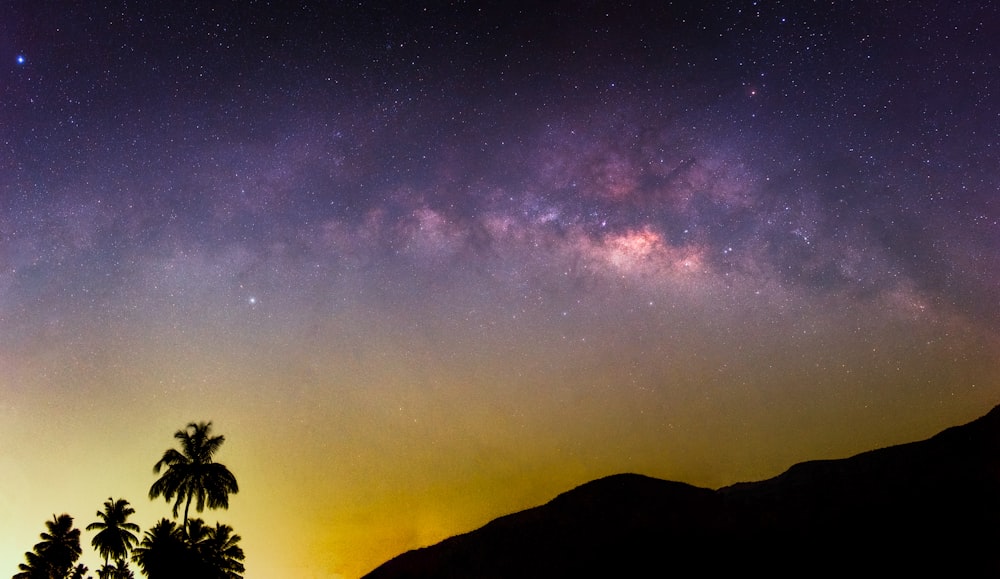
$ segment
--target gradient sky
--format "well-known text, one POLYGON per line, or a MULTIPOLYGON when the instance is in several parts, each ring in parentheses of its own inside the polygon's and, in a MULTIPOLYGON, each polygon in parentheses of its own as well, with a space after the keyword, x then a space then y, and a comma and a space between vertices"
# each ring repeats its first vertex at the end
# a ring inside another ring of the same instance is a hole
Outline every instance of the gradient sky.
MULTIPOLYGON (((146 499, 156 462, 185 423, 210 419, 227 440, 218 456, 242 485, 227 511, 205 512, 206 520, 230 523, 243 538, 248 579, 357 577, 393 555, 476 527, 602 475, 629 471, 711 487, 773 476, 799 460, 834 458, 927 436, 980 416, 1000 401, 1000 10, 988 0, 895 2, 556 2, 378 3, 158 2, 5 1, 0 29, 0 572, 14 574, 51 515, 68 511, 84 528, 109 496, 131 500, 142 528, 171 513, 167 502, 146 499)), ((88 547, 82 560, 95 571, 99 559, 88 547)))

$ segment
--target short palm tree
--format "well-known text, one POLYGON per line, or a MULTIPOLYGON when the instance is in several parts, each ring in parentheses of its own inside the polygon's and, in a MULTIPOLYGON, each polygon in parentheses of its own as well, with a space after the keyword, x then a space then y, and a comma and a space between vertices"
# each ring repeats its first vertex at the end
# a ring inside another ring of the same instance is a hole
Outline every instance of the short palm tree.
POLYGON ((184 535, 186 542, 193 547, 198 547, 209 538, 212 528, 207 525, 203 519, 199 518, 193 518, 188 521, 188 525, 184 535))
MULTIPOLYGON (((47 531, 40 534, 42 541, 36 544, 33 551, 25 554, 27 564, 19 564, 21 572, 13 577, 19 579, 43 579, 56 578, 60 579, 70 577, 74 570, 74 564, 82 552, 79 540, 81 530, 73 528, 73 519, 68 513, 57 516, 53 515, 53 520, 46 522, 47 531)), ((87 571, 84 566, 83 572, 87 571)))
POLYGON ((26 563, 21 563, 18 567, 20 572, 14 575, 12 579, 48 579, 49 572, 46 564, 38 554, 33 552, 25 552, 26 563))
POLYGON ((174 437, 180 441, 181 450, 168 449, 154 467, 154 473, 159 474, 162 469, 166 469, 160 478, 154 482, 149 492, 150 500, 162 496, 168 501, 174 500, 173 515, 177 518, 180 505, 184 503, 183 529, 187 528, 189 507, 194 499, 197 511, 202 512, 206 505, 210 508, 228 508, 228 496, 238 492, 238 485, 234 475, 223 465, 213 461, 213 457, 224 441, 224 435, 211 436, 211 422, 189 423, 186 428, 175 433, 174 437))
POLYGON ((105 564, 98 571, 98 579, 135 579, 134 573, 132 571, 124 560, 118 560, 115 565, 105 564))
POLYGON ((200 518, 191 518, 188 523, 187 531, 184 537, 192 555, 192 565, 190 573, 206 579, 242 579, 244 554, 239 544, 241 537, 233 532, 233 527, 218 522, 214 527, 207 524, 200 518))
POLYGON ((238 535, 233 533, 233 528, 228 525, 217 523, 215 527, 208 529, 208 536, 201 544, 203 555, 211 567, 218 576, 225 579, 242 579, 242 574, 245 569, 243 564, 244 552, 238 544, 242 538, 238 535))
POLYGON ((109 559, 118 562, 124 561, 128 556, 129 552, 138 540, 135 534, 140 531, 139 526, 134 523, 127 522, 127 518, 136 512, 129 505, 128 501, 124 499, 115 500, 110 497, 104 504, 104 510, 96 513, 102 519, 87 526, 86 530, 99 530, 92 540, 92 545, 104 559, 105 567, 108 567, 109 559))
POLYGON ((141 542, 133 549, 132 559, 148 579, 171 579, 189 575, 185 566, 185 562, 188 557, 188 549, 185 543, 183 534, 174 521, 163 518, 151 528, 147 530, 141 542))

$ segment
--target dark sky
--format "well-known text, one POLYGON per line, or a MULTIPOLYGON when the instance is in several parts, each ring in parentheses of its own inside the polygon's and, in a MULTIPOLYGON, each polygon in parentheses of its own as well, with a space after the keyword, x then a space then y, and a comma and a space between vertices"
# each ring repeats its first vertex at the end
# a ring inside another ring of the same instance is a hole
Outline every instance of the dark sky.
POLYGON ((69 510, 83 522, 112 492, 133 501, 145 527, 170 510, 145 500, 151 465, 188 421, 211 419, 232 444, 232 466, 246 491, 227 513, 206 513, 233 523, 251 553, 246 577, 359 575, 390 555, 469 529, 602 474, 628 470, 710 486, 775 474, 796 460, 837 456, 933 434, 936 429, 984 413, 1000 399, 1000 200, 1000 10, 992 2, 470 2, 464 3, 12 2, 0 22, 0 393, 0 461, 16 472, 0 518, 19 521, 2 556, 12 572, 52 511, 69 510), (48 485, 53 457, 77 456, 78 485, 48 485), (273 494, 290 492, 301 498, 278 513, 273 494), (268 529, 288 527, 288 545, 266 539, 268 529))

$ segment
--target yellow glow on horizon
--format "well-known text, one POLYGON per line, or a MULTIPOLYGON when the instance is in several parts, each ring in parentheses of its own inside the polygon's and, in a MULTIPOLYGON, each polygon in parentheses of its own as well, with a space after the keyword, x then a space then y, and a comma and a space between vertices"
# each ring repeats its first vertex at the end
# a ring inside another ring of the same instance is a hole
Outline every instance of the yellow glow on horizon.
MULTIPOLYGON (((310 326, 310 333, 226 336, 219 327, 188 325, 195 330, 119 336, 110 342, 93 334, 105 364, 67 365, 78 345, 57 344, 2 377, 5 390, 23 392, 19 406, 4 405, 3 489, 0 512, 5 522, 2 557, 12 574, 53 513, 69 512, 82 530, 108 496, 130 500, 143 530, 171 512, 167 502, 146 500, 154 462, 175 442, 171 434, 192 420, 211 420, 226 440, 217 458, 235 473, 242 489, 227 511, 205 512, 205 520, 229 522, 242 537, 247 556, 247 579, 264 579, 293 570, 305 577, 358 577, 392 556, 480 526, 498 516, 540 504, 585 481, 617 472, 635 472, 712 487, 772 476, 800 460, 840 457, 877 447, 926 437, 945 427, 975 418, 995 403, 1000 367, 989 335, 949 318, 916 318, 873 304, 870 311, 838 312, 834 304, 803 318, 807 304, 784 300, 737 311, 719 288, 713 314, 727 324, 695 327, 686 320, 705 312, 691 307, 649 309, 642 288, 633 290, 636 308, 601 312, 602 293, 595 292, 585 310, 556 316, 555 326, 510 318, 486 326, 401 307, 372 315, 364 306, 339 312, 340 324, 310 326), (965 389, 961 401, 948 407, 939 403, 941 385, 965 389)), ((84 532, 84 562, 96 570, 96 557, 84 532)), ((640 253, 656 244, 641 237, 632 240, 640 253)), ((671 297, 683 306, 685 292, 671 297)))

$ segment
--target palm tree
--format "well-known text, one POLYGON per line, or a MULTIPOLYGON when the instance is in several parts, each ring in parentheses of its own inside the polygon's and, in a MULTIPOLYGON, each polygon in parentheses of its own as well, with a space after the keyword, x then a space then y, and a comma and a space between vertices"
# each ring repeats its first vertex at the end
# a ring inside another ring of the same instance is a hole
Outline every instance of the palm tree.
POLYGON ((185 562, 189 559, 188 550, 182 531, 174 521, 163 518, 146 532, 140 544, 133 549, 132 559, 149 579, 172 579, 178 577, 187 577, 185 562))
MULTIPOLYGON (((42 541, 36 544, 33 551, 25 554, 27 564, 20 564, 18 568, 22 571, 13 577, 17 579, 65 579, 73 577, 75 563, 82 552, 79 540, 81 530, 73 528, 73 519, 68 513, 57 516, 53 515, 53 520, 46 522, 47 531, 40 534, 42 541)), ((87 568, 83 567, 81 575, 86 572, 87 568)))
POLYGON ((242 579, 242 574, 245 569, 243 564, 244 552, 238 544, 242 538, 238 535, 233 533, 233 528, 217 522, 216 527, 209 529, 208 538, 203 544, 203 555, 212 569, 216 571, 220 579, 242 579))
POLYGON ((215 579, 221 574, 213 568, 209 556, 208 542, 211 538, 212 527, 208 526, 202 518, 193 518, 188 521, 187 531, 183 534, 187 548, 187 562, 186 573, 193 579, 215 579))
POLYGON ((48 579, 49 575, 48 565, 41 556, 34 552, 25 552, 26 563, 19 564, 19 573, 13 576, 13 579, 48 579))
POLYGON ((207 526, 204 520, 200 518, 194 518, 189 520, 187 528, 184 535, 188 544, 194 547, 199 547, 203 542, 209 538, 211 527, 207 526))
POLYGON ((127 558, 129 552, 138 540, 133 532, 140 532, 139 526, 133 523, 127 522, 127 518, 136 512, 129 505, 128 501, 124 499, 115 500, 110 497, 104 504, 104 512, 98 511, 96 515, 102 519, 87 526, 86 530, 99 530, 92 540, 92 545, 104 559, 105 567, 108 567, 109 558, 119 563, 127 558))
POLYGON ((162 468, 166 467, 166 471, 152 486, 149 492, 150 500, 162 495, 168 502, 175 499, 172 516, 177 517, 181 502, 185 502, 182 528, 187 529, 188 511, 193 499, 197 510, 201 513, 206 505, 210 508, 228 508, 228 495, 238 493, 238 484, 233 474, 222 464, 213 462, 213 456, 224 441, 224 435, 211 436, 211 422, 189 423, 184 430, 178 430, 173 436, 180 441, 181 450, 168 449, 154 467, 154 473, 159 474, 162 468))
POLYGON ((190 548, 191 562, 189 574, 204 579, 242 579, 244 552, 238 544, 242 538, 234 533, 231 526, 219 523, 214 527, 207 525, 202 518, 191 518, 188 523, 187 533, 185 534, 186 544, 190 548))
POLYGON ((98 570, 98 579, 135 579, 134 573, 132 571, 124 560, 118 560, 114 566, 107 563, 98 570))

